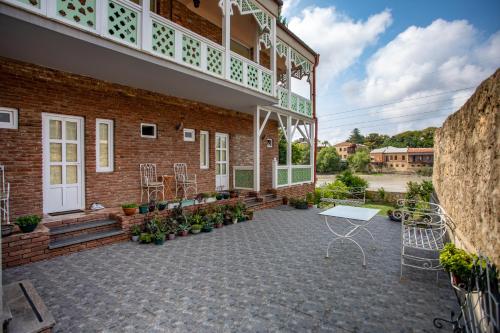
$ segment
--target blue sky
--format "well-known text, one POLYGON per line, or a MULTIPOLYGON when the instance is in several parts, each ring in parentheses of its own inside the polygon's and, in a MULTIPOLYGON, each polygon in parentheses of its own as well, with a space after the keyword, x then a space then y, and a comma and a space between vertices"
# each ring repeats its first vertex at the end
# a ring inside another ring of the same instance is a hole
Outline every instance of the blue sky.
POLYGON ((457 110, 473 92, 476 86, 495 71, 500 65, 500 1, 453 1, 449 0, 431 1, 393 1, 371 0, 367 1, 285 0, 283 10, 292 30, 321 54, 318 78, 318 98, 319 140, 327 139, 333 143, 346 139, 351 129, 358 126, 363 134, 374 132, 393 134, 401 131, 441 125, 447 115, 457 110))

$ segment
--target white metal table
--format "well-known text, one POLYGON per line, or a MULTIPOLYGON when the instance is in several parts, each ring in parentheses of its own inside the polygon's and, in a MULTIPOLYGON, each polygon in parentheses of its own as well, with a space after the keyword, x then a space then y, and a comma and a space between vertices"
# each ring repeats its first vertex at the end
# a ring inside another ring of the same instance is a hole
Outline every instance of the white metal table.
POLYGON ((363 255, 363 267, 366 267, 366 258, 364 250, 362 246, 352 238, 362 230, 366 231, 371 236, 372 240, 375 240, 371 232, 366 228, 373 220, 372 218, 380 211, 377 209, 365 208, 340 205, 324 211, 318 214, 325 216, 325 223, 328 228, 336 237, 329 242, 326 253, 326 258, 329 258, 329 249, 332 243, 338 239, 342 240, 346 239, 352 242, 359 247, 363 255), (347 233, 343 234, 338 233, 333 230, 328 222, 328 217, 336 217, 345 219, 352 227, 347 233), (365 221, 360 223, 352 222, 354 221, 365 221))

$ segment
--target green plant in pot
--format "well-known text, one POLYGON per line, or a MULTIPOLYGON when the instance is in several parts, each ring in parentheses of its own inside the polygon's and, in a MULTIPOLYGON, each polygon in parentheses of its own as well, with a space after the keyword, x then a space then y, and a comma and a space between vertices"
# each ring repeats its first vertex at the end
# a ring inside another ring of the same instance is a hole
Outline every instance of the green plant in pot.
POLYGON ((41 217, 36 215, 28 215, 26 216, 22 216, 16 219, 16 220, 15 224, 19 226, 20 230, 24 233, 28 233, 31 232, 36 229, 37 225, 41 222, 41 217))
POLYGON ((216 229, 217 228, 222 228, 224 220, 224 217, 222 213, 217 211, 218 212, 214 212, 211 217, 212 222, 216 229))
POLYGON ((311 192, 310 192, 306 194, 306 199, 308 207, 308 208, 312 208, 314 204, 314 194, 311 192))
POLYGON ((196 234, 200 233, 202 229, 202 224, 194 224, 192 225, 191 226, 191 233, 196 234))
POLYGON ((188 223, 182 223, 178 226, 179 232, 178 234, 183 237, 188 235, 188 233, 191 227, 190 226, 188 223))
POLYGON ((204 232, 210 232, 213 230, 214 224, 211 216, 209 215, 208 215, 204 217, 202 227, 203 225, 202 230, 204 232))
POLYGON ((223 195, 221 193, 217 193, 215 197, 216 197, 216 200, 222 200, 223 199, 223 195))
POLYGON ((140 243, 147 244, 152 242, 152 234, 146 232, 142 232, 144 233, 141 233, 139 239, 140 243))
POLYGON ((155 245, 163 245, 166 237, 165 233, 160 231, 157 231, 157 232, 153 234, 153 238, 155 245))
POLYGON ((139 239, 141 232, 141 227, 138 225, 133 225, 131 228, 132 237, 132 241, 137 242, 139 239))
POLYGON ((468 289, 471 285, 471 278, 473 274, 473 266, 477 257, 469 253, 462 249, 457 248, 454 244, 448 242, 440 253, 439 257, 440 263, 445 270, 451 274, 452 278, 452 283, 459 288, 468 289))
POLYGON ((134 215, 136 213, 138 205, 135 203, 127 203, 122 205, 122 209, 125 215, 128 216, 134 215))
POLYGON ((222 194, 224 200, 225 198, 225 200, 230 198, 230 196, 229 192, 223 192, 222 194))
POLYGON ((157 205, 159 211, 162 211, 166 209, 168 204, 168 202, 166 201, 159 201, 157 205))
POLYGON ((308 209, 308 204, 306 200, 305 199, 301 199, 295 198, 290 200, 291 205, 297 209, 308 209))
POLYGON ((139 213, 142 214, 147 214, 149 210, 149 205, 145 203, 144 203, 139 206, 139 213))

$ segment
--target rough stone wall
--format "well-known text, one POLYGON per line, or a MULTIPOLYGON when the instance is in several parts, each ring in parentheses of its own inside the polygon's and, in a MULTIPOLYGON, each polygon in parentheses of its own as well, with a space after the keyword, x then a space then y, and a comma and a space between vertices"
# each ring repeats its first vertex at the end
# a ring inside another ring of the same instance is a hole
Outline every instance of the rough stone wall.
POLYGON ((495 74, 482 83, 471 97, 460 110, 448 117, 442 127, 436 131, 434 144, 435 158, 433 174, 433 181, 438 198, 441 204, 452 218, 457 228, 456 233, 457 241, 470 251, 480 251, 493 259, 496 264, 500 264, 500 164, 498 156, 500 152, 500 69, 495 74))
MULTIPOLYGON (((223 109, 213 106, 132 88, 6 59, 0 57, 0 105, 19 109, 19 129, 0 129, 0 164, 6 165, 6 175, 11 184, 11 217, 27 214, 42 214, 42 112, 84 117, 85 159, 85 200, 87 206, 97 201, 109 208, 130 201, 140 202, 139 163, 156 163, 159 174, 173 175, 173 163, 180 162, 187 163, 190 174, 197 174, 199 192, 211 192, 215 190, 215 132, 229 133, 230 152, 229 165, 229 178, 232 185, 232 166, 239 165, 251 166, 253 162, 253 119, 251 115, 223 109), (114 120, 114 172, 96 173, 95 130, 96 118, 114 120), (200 169, 200 130, 209 131, 210 169, 200 169), (153 123, 157 125, 157 139, 140 138, 140 123, 153 123), (185 128, 196 129, 196 142, 184 142, 182 131, 176 130, 176 125, 182 122, 185 128)), ((261 191, 272 188, 272 159, 278 156, 278 124, 274 121, 269 121, 261 138, 273 138, 273 148, 267 148, 265 142, 261 140, 261 191)))

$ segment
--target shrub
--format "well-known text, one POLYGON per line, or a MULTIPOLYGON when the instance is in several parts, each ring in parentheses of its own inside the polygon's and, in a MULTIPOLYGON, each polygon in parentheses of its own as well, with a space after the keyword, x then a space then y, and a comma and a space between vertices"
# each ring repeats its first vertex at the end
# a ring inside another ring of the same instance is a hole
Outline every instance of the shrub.
POLYGON ((417 169, 416 173, 421 176, 432 176, 433 172, 433 168, 431 167, 424 167, 417 169))
POLYGON ((405 195, 405 199, 410 200, 419 200, 423 201, 428 202, 430 201, 430 197, 434 189, 433 188, 432 181, 422 181, 421 183, 409 181, 407 184, 407 191, 405 195))
POLYGON ((153 242, 152 241, 152 234, 148 233, 141 233, 139 239, 141 243, 145 243, 145 244, 153 242))
POLYGON ((345 199, 347 198, 349 189, 342 181, 338 180, 335 181, 335 182, 324 185, 326 186, 321 187, 316 190, 319 197, 318 202, 322 198, 345 199))
POLYGON ((138 225, 134 225, 131 227, 131 231, 132 235, 137 236, 139 236, 141 233, 141 227, 138 225))
POLYGON ((139 206, 135 203, 125 203, 127 204, 122 204, 122 208, 126 208, 124 209, 131 208, 136 208, 139 206))
POLYGON ((385 202, 386 200, 386 198, 387 194, 384 188, 382 187, 378 189, 378 194, 380 201, 385 202))
POLYGON ((454 274, 461 282, 466 283, 468 282, 472 274, 472 270, 474 262, 476 258, 475 256, 470 254, 462 249, 458 249, 453 243, 447 243, 443 249, 440 253, 439 259, 441 264, 446 271, 454 274))
POLYGON ((348 187, 348 188, 361 187, 365 188, 368 187, 368 182, 362 178, 358 176, 352 174, 352 172, 348 170, 347 170, 338 175, 336 179, 340 181, 348 187))

